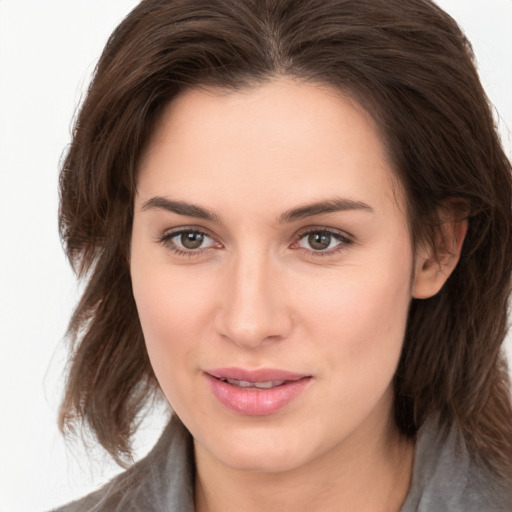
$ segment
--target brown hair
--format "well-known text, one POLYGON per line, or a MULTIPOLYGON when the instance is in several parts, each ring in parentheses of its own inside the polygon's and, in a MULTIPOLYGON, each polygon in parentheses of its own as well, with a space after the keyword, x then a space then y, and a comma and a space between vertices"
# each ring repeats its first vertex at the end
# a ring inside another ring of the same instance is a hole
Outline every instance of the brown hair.
POLYGON ((442 426, 458 425, 472 452, 500 474, 509 474, 512 464, 512 416, 508 375, 501 348, 506 331, 512 255, 511 166, 500 145, 487 99, 477 76, 470 45, 453 19, 428 0, 144 0, 127 16, 108 41, 76 123, 73 139, 62 168, 60 226, 67 253, 77 273, 86 279, 86 288, 70 322, 69 333, 74 348, 59 424, 64 431, 80 421, 91 427, 101 444, 120 462, 130 455, 130 439, 142 409, 158 387, 145 348, 131 287, 128 254, 138 161, 166 105, 183 89, 202 86, 236 89, 283 75, 328 84, 356 98, 372 115, 380 126, 407 199, 409 220, 414 241, 435 236, 437 212, 447 199, 460 198, 468 209, 469 227, 459 264, 439 294, 427 300, 412 300, 402 357, 395 378, 395 421, 402 432, 412 437, 427 417, 438 414, 442 426))

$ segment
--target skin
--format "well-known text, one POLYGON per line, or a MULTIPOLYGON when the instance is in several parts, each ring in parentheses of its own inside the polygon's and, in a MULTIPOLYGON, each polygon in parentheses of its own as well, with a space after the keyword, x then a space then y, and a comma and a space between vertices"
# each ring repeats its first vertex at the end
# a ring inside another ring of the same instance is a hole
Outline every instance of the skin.
POLYGON ((429 297, 438 291, 456 263, 465 226, 446 221, 444 243, 450 255, 436 263, 428 247, 413 254, 401 190, 376 127, 362 108, 328 87, 281 79, 235 92, 202 89, 185 92, 169 106, 141 162, 132 233, 131 270, 134 294, 152 365, 167 400, 194 437, 196 464, 196 507, 198 511, 398 510, 406 496, 412 472, 413 444, 398 433, 392 421, 392 381, 402 346, 411 297, 429 297), (278 412, 262 416, 248 416, 228 409, 213 395, 203 373, 206 368, 233 367, 252 369, 277 368, 312 376, 305 390, 278 412), (290 216, 285 213, 316 203, 330 204, 339 199, 353 202, 340 211, 310 211, 290 216), (192 204, 210 212, 210 218, 201 218, 197 210, 170 211, 168 201, 192 204), (183 247, 182 231, 200 244, 197 248, 183 247), (327 250, 311 244, 315 236, 326 236, 327 250))

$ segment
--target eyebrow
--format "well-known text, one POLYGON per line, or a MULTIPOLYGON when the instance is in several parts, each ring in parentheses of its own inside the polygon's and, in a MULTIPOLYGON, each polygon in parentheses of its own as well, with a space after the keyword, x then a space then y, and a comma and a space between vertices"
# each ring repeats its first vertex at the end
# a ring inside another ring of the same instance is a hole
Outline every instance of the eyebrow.
POLYGON ((279 223, 284 223, 291 222, 316 215, 320 215, 342 211, 359 210, 374 212, 373 208, 369 205, 363 202, 347 199, 336 198, 328 200, 322 201, 298 207, 287 211, 282 214, 279 219, 279 223))
MULTIPOLYGON (((348 199, 334 198, 294 208, 283 213, 278 220, 279 223, 287 223, 316 215, 320 215, 342 211, 359 210, 374 212, 373 208, 364 202, 356 201, 348 199)), ((161 209, 180 215, 192 217, 213 222, 219 222, 220 218, 217 214, 205 208, 187 202, 171 200, 160 196, 156 196, 146 201, 142 206, 142 210, 161 209)))
POLYGON ((175 201, 160 196, 156 196, 146 201, 142 206, 142 210, 161 209, 166 210, 181 215, 197 218, 214 222, 219 222, 219 216, 211 211, 193 204, 181 201, 175 201))

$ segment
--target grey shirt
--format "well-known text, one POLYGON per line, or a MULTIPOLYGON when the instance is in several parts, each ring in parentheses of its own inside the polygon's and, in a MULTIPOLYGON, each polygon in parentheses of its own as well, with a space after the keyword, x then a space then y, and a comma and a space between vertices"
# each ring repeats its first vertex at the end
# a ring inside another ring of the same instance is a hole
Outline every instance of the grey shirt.
MULTIPOLYGON (((453 430, 448 436, 442 436, 435 427, 434 422, 429 422, 420 429, 417 439, 411 488, 400 512, 512 512, 512 491, 497 487, 487 471, 473 462, 464 445, 453 430)), ((178 419, 173 418, 154 448, 147 456, 98 491, 82 499, 55 510, 54 512, 194 512, 194 476, 193 445, 191 436, 178 419)))

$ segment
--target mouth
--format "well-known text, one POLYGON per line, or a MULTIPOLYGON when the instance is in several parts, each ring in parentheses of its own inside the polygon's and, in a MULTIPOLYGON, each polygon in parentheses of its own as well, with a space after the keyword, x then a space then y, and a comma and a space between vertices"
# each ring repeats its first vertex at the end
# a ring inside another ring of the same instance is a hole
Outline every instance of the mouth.
POLYGON ((213 394, 220 403, 232 411, 245 415, 260 416, 274 413, 284 408, 306 390, 312 379, 311 375, 301 374, 275 369, 248 370, 237 368, 225 368, 203 371, 213 394))
POLYGON ((221 382, 226 382, 234 386, 242 388, 268 389, 269 389, 284 385, 284 384, 289 381, 283 380, 272 381, 254 382, 243 380, 231 379, 225 378, 220 378, 221 382))

